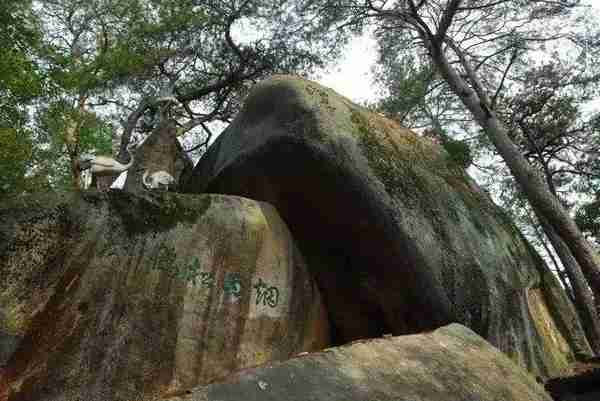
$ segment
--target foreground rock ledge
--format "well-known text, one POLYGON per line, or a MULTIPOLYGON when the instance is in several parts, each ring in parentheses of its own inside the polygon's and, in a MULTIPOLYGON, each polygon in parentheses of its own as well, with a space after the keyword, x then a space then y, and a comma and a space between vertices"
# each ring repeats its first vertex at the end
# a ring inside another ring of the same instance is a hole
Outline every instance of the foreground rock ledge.
POLYGON ((251 91, 240 113, 199 162, 185 186, 186 191, 223 193, 243 196, 272 203, 287 223, 321 289, 332 322, 335 344, 391 333, 401 335, 431 330, 452 322, 461 322, 508 354, 520 365, 540 376, 557 376, 567 369, 575 354, 591 354, 574 309, 546 265, 506 216, 441 147, 400 126, 395 122, 354 104, 331 90, 297 77, 279 76, 259 84, 251 91))
POLYGON ((533 377, 480 337, 464 326, 453 324, 430 333, 362 341, 258 368, 249 369, 235 374, 224 383, 212 384, 196 390, 190 394, 173 397, 169 401, 332 401, 363 401, 367 400, 390 401, 406 400, 421 401, 552 401, 533 377))
POLYGON ((191 196, 171 194, 132 196, 117 190, 108 194, 88 193, 77 195, 35 197, 0 206, 0 380, 0 400, 55 401, 143 401, 209 382, 239 369, 275 360, 284 360, 299 352, 322 349, 328 345, 328 323, 319 294, 285 225, 272 206, 242 198, 212 195, 191 196))

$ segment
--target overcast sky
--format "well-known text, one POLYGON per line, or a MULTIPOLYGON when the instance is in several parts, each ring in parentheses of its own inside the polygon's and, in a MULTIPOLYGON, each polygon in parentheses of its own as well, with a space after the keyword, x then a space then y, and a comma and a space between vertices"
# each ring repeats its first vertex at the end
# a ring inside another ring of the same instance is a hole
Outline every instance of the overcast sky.
POLYGON ((332 88, 337 92, 349 98, 355 102, 362 102, 374 98, 376 95, 373 85, 371 70, 376 58, 376 42, 369 36, 365 35, 352 41, 348 46, 343 57, 338 65, 329 73, 324 75, 319 81, 322 85, 332 88))
MULTIPOLYGON (((323 75, 318 81, 323 85, 328 87, 358 103, 375 98, 377 94, 373 84, 371 70, 376 58, 376 44, 373 39, 366 35, 353 40, 347 47, 343 57, 338 65, 328 73, 323 75)), ((600 12, 600 0, 585 0, 584 3, 590 4, 596 10, 600 12)))

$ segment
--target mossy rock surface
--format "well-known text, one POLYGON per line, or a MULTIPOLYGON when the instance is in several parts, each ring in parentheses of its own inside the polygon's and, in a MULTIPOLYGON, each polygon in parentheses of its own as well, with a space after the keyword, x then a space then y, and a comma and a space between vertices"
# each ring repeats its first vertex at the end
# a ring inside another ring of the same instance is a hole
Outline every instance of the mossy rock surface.
POLYGON ((452 322, 464 324, 499 348, 532 373, 543 377, 556 375, 566 369, 576 353, 589 354, 590 350, 571 305, 543 262, 507 217, 441 147, 313 82, 290 76, 277 76, 259 84, 250 92, 240 113, 197 164, 191 177, 183 186, 185 191, 239 195, 273 204, 287 223, 322 291, 333 328, 333 340, 335 344, 390 333, 401 335, 431 330, 452 322))
POLYGON ((27 198, 0 206, 0 386, 0 400, 56 401, 61 400, 111 401, 148 400, 215 380, 236 370, 275 360, 284 360, 300 352, 320 349, 329 345, 328 322, 319 292, 285 224, 271 205, 238 197, 213 195, 181 195, 166 193, 137 196, 118 191, 105 194, 94 192, 27 198))
POLYGON ((403 400, 418 401, 551 401, 541 385, 525 371, 475 333, 461 325, 455 324, 424 334, 366 340, 299 357, 280 363, 243 371, 229 377, 226 382, 213 384, 197 389, 191 393, 170 398, 169 401, 306 401, 362 401, 366 400, 393 401, 403 400))

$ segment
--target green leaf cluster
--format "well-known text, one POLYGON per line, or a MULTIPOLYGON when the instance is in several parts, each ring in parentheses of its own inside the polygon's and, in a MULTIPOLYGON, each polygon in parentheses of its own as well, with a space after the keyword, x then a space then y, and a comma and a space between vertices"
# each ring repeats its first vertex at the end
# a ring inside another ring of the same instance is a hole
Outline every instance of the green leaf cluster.
POLYGON ((448 153, 450 162, 465 169, 469 167, 473 162, 473 158, 471 150, 469 146, 465 141, 457 140, 450 138, 446 138, 442 141, 442 145, 448 153))
POLYGON ((600 244, 600 200, 595 200, 595 201, 588 203, 584 205, 578 209, 575 215, 575 221, 581 230, 589 235, 593 236, 598 244, 600 244))
POLYGON ((22 126, 26 122, 25 107, 28 102, 41 95, 43 86, 41 73, 33 58, 39 43, 39 33, 36 20, 31 12, 29 1, 7 0, 0 5, 0 128, 14 128, 22 126))
POLYGON ((33 133, 29 124, 29 109, 34 101, 42 95, 45 88, 43 73, 37 62, 36 56, 39 50, 40 36, 38 21, 31 11, 31 2, 19 0, 5 0, 0 5, 0 197, 24 193, 47 187, 47 181, 35 168, 34 154, 35 144, 33 133))
POLYGON ((41 190, 46 190, 50 188, 47 178, 43 172, 35 168, 36 160, 34 153, 34 146, 28 131, 21 131, 11 128, 0 128, 0 199, 8 196, 17 195, 34 192, 41 190))

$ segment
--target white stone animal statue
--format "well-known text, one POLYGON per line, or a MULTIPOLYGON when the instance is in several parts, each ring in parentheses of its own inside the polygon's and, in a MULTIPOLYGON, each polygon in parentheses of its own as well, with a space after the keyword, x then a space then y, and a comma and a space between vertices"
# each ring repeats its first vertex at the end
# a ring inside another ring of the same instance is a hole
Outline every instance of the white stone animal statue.
POLYGON ((97 176, 110 175, 118 175, 128 170, 134 164, 134 155, 130 152, 136 145, 136 143, 131 143, 125 148, 130 158, 129 162, 125 164, 121 163, 113 158, 107 156, 87 154, 82 154, 79 158, 79 170, 85 170, 89 169, 92 175, 92 186, 94 186, 97 176))
POLYGON ((125 164, 119 162, 111 157, 99 155, 98 156, 90 154, 82 154, 79 159, 80 170, 84 170, 89 169, 93 175, 112 175, 119 174, 128 170, 134 164, 134 157, 130 151, 135 146, 135 142, 127 146, 126 150, 130 158, 129 162, 125 164))
POLYGON ((176 182, 175 178, 167 172, 162 170, 153 172, 151 175, 147 169, 142 176, 142 182, 144 186, 148 189, 155 190, 165 188, 168 192, 169 186, 174 186, 176 182))

